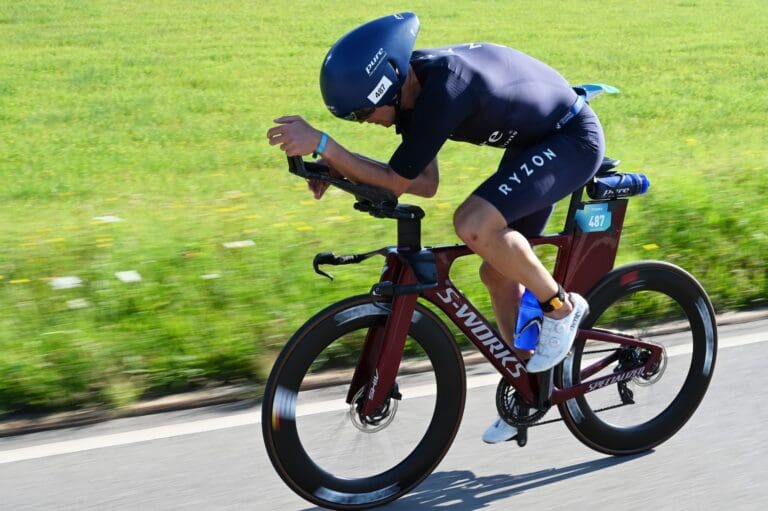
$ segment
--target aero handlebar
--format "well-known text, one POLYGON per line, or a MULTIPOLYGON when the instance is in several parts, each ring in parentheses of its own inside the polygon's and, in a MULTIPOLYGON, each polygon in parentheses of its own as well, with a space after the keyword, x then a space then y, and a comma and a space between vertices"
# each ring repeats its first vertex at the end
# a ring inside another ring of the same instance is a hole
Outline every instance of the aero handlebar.
POLYGON ((331 176, 326 166, 311 162, 306 162, 299 156, 288 156, 289 172, 306 179, 312 179, 329 183, 355 196, 358 202, 357 209, 370 212, 376 211, 387 212, 395 209, 398 203, 397 197, 390 191, 383 188, 365 184, 354 183, 342 177, 331 176))

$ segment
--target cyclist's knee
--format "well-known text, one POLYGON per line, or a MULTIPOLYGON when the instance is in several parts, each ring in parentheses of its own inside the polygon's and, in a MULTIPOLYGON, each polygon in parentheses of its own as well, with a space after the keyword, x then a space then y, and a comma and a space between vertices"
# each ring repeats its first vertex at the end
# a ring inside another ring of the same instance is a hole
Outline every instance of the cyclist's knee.
POLYGON ((471 246, 486 239, 495 232, 499 232, 506 225, 501 216, 491 205, 480 199, 475 197, 471 197, 456 210, 453 220, 455 232, 464 242, 471 246))
POLYGON ((453 223, 454 229, 459 238, 468 243, 473 240, 471 239, 478 234, 470 232, 475 230, 472 224, 474 224, 472 212, 465 203, 460 206, 455 212, 453 218, 453 223))
POLYGON ((481 240, 482 236, 481 230, 479 224, 470 221, 464 218, 458 218, 454 217, 454 228, 457 235, 463 242, 470 246, 473 246, 481 240))

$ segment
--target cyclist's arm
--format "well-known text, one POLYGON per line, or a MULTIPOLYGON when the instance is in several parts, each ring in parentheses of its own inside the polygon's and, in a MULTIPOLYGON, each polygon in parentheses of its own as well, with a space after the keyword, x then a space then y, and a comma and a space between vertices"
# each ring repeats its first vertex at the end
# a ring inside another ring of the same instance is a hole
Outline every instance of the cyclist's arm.
MULTIPOLYGON (((410 184, 404 193, 430 198, 436 194, 439 183, 439 169, 437 156, 435 157, 414 180, 409 180, 410 184)), ((388 164, 374 160, 368 157, 356 153, 356 156, 375 163, 381 167, 386 167, 391 169, 388 164)))
MULTIPOLYGON (((395 172, 389 164, 381 162, 350 152, 329 136, 326 146, 322 153, 323 160, 331 168, 353 181, 377 186, 388 189, 398 196, 406 192, 429 197, 436 193, 438 173, 436 155, 422 163, 423 167, 417 170, 412 164, 409 170, 413 174, 407 178, 395 172)), ((299 116, 286 116, 274 120, 279 125, 268 129, 267 136, 271 145, 277 145, 290 156, 309 154, 319 145, 322 133, 314 128, 299 116)), ((322 190, 313 190, 317 199, 322 195, 322 190)))
POLYGON ((436 191, 437 183, 437 163, 436 158, 428 164, 424 171, 413 179, 406 179, 395 172, 389 165, 351 152, 329 137, 328 142, 322 156, 330 166, 352 181, 369 184, 388 189, 398 196, 406 192, 427 197, 433 196, 436 191))
POLYGON ((434 196, 437 191, 439 183, 439 169, 437 156, 436 156, 412 182, 411 180, 411 186, 405 191, 408 193, 429 198, 434 196))
MULTIPOLYGON (((326 146, 322 153, 322 157, 329 166, 352 181, 373 185, 388 189, 398 196, 406 192, 417 194, 434 194, 436 181, 430 186, 425 182, 420 181, 415 184, 421 172, 414 172, 414 178, 406 178, 399 175, 386 163, 380 162, 352 153, 329 136, 326 146), (413 191, 408 190, 413 186, 413 191)), ((277 145, 290 156, 310 154, 318 146, 322 134, 299 116, 285 116, 274 120, 278 125, 268 129, 267 136, 271 145, 277 145)), ((428 170, 427 175, 436 177, 436 161, 433 169, 428 170)), ((425 167, 430 167, 434 163, 428 162, 425 167)), ((315 191, 316 198, 323 194, 315 191)), ((429 176, 421 179, 429 181, 429 176)))

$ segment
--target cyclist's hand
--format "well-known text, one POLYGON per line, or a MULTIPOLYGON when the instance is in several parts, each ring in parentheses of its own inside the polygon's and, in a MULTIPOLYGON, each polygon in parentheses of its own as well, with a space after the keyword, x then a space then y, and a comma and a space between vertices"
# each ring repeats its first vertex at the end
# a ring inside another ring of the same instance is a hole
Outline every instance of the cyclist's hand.
MULTIPOLYGON (((320 200, 329 186, 327 182, 314 179, 308 179, 308 186, 310 190, 313 194, 314 198, 320 200)), ((329 175, 336 177, 341 177, 340 173, 328 165, 328 163, 321 157, 316 163, 326 166, 328 170, 329 175)))
POLYGON ((312 153, 317 147, 321 138, 322 132, 314 128, 300 116, 284 116, 274 120, 278 125, 269 129, 267 135, 270 145, 279 145, 281 149, 289 156, 303 156, 312 153))
POLYGON ((320 200, 329 186, 329 183, 322 181, 314 179, 308 179, 308 186, 310 190, 313 194, 314 198, 320 200))

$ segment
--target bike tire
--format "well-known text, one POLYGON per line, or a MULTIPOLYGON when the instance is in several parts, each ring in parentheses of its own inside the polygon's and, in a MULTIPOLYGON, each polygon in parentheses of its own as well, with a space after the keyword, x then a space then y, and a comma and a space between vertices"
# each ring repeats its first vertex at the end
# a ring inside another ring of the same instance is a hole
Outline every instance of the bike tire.
MULTIPOLYGON (((390 424, 375 433, 358 431, 360 418, 346 401, 353 371, 349 369, 314 370, 325 363, 327 351, 340 342, 347 342, 346 349, 360 349, 368 329, 383 326, 389 314, 389 303, 362 294, 334 304, 314 316, 297 331, 278 356, 266 385, 262 410, 262 428, 266 450, 277 473, 296 494, 317 505, 338 510, 365 509, 385 504, 407 493, 429 475, 446 454, 459 428, 464 408, 466 385, 463 360, 452 335, 443 322, 430 310, 417 303, 409 330, 408 350, 421 353, 423 360, 414 363, 404 359, 396 378, 402 398, 390 424), (302 415, 303 396, 324 392, 321 402, 328 412, 302 415), (343 385, 327 385, 313 391, 311 383, 317 375, 343 385), (330 425, 332 429, 325 434, 318 430, 330 425)), ((356 352, 349 360, 351 366, 356 365, 359 356, 356 352)))
MULTIPOLYGON (((597 328, 633 334, 664 346, 663 360, 657 373, 644 378, 635 378, 629 382, 611 384, 560 404, 559 410, 568 428, 583 443, 594 450, 613 455, 628 455, 648 450, 671 438, 691 417, 703 399, 713 374, 717 351, 717 329, 714 311, 705 291, 694 277, 676 266, 661 262, 640 262, 617 268, 604 277, 586 297, 591 309, 582 324, 583 329, 597 328), (622 402, 620 391, 631 391, 630 403, 622 402), (665 313, 657 318, 659 308, 665 313), (611 405, 611 399, 620 403, 611 405)), ((580 338, 574 344, 572 354, 560 367, 560 386, 564 388, 580 383, 582 364, 587 365, 588 354, 617 348, 616 344, 595 342, 580 338)))

